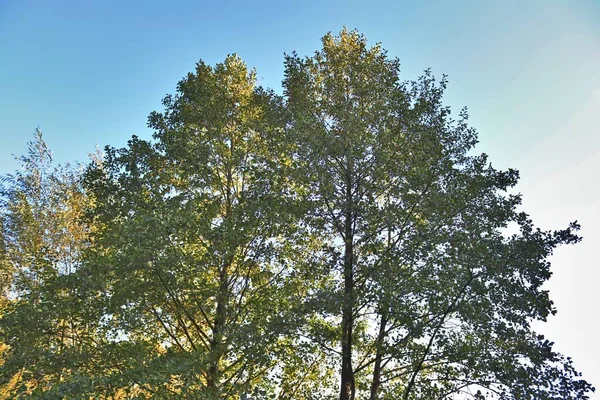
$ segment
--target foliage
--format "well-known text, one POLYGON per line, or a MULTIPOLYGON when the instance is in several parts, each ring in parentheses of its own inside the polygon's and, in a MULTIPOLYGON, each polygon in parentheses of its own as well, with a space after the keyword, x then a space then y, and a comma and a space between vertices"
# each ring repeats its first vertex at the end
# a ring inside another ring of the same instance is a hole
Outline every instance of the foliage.
POLYGON ((551 275, 548 258, 557 246, 578 242, 576 221, 563 230, 542 232, 520 208, 521 195, 509 194, 518 181, 518 171, 493 169, 485 154, 476 154, 477 133, 468 125, 466 109, 455 120, 442 100, 447 78, 437 81, 429 70, 416 81, 401 81, 399 60, 389 58, 380 45, 369 47, 362 34, 344 29, 338 36, 325 35, 322 48, 309 58, 292 54, 285 57, 284 95, 256 86, 256 75, 234 54, 212 67, 201 61, 163 101, 164 111, 151 113, 148 121, 155 134, 150 142, 134 136, 123 149, 109 147, 89 165, 84 174, 70 167, 54 168, 39 130, 28 154, 20 159, 25 170, 5 179, 2 194, 0 340, 0 398, 31 397, 42 398, 359 399, 586 399, 592 388, 574 368, 570 359, 552 351, 552 343, 532 330, 531 321, 544 320, 556 311, 542 285, 551 275))
POLYGON ((292 118, 291 133, 297 144, 294 161, 303 184, 308 188, 310 208, 306 218, 319 230, 331 238, 331 256, 327 266, 338 281, 336 319, 342 353, 340 399, 369 398, 443 398, 478 385, 503 398, 580 398, 590 387, 573 369, 569 361, 552 352, 548 342, 530 330, 531 319, 545 319, 554 309, 541 285, 550 275, 547 258, 558 244, 578 242, 576 223, 558 232, 543 232, 534 228, 526 214, 517 210, 521 196, 506 194, 507 189, 516 185, 518 174, 515 170, 497 171, 488 163, 486 154, 471 156, 477 133, 467 125, 466 109, 455 122, 441 100, 447 80, 437 83, 429 71, 416 82, 400 82, 398 60, 388 58, 380 46, 368 47, 362 35, 344 30, 337 38, 330 34, 323 37, 323 49, 304 59, 294 54, 286 58, 285 89, 292 118), (501 232, 510 224, 518 225, 520 232, 508 237, 501 232))
POLYGON ((3 278, 0 311, 3 344, 2 353, 3 362, 2 377, 9 383, 1 390, 8 391, 14 390, 26 393, 54 385, 62 380, 77 359, 71 356, 71 348, 80 347, 80 335, 86 335, 86 327, 81 314, 76 309, 76 303, 64 301, 75 294, 76 287, 69 286, 74 271, 79 267, 89 228, 80 220, 87 203, 87 197, 81 185, 80 169, 68 165, 53 167, 51 155, 42 137, 41 131, 37 128, 34 140, 29 143, 27 155, 17 158, 23 169, 3 179, 0 221, 2 222, 0 265, 3 278))
POLYGON ((164 98, 165 112, 150 114, 149 124, 155 131, 153 144, 133 137, 126 149, 107 149, 103 168, 88 170, 87 183, 96 203, 92 213, 99 230, 89 260, 90 273, 101 286, 112 333, 121 345, 134 346, 139 352, 125 356, 137 363, 120 372, 138 376, 138 383, 153 387, 162 387, 183 397, 231 398, 259 389, 268 392, 274 389, 275 371, 278 361, 293 357, 280 354, 291 343, 281 338, 295 323, 289 311, 298 286, 302 284, 291 268, 293 259, 302 257, 304 238, 299 235, 293 193, 285 174, 286 154, 283 140, 281 99, 270 92, 255 87, 255 75, 236 55, 213 67, 201 63, 178 84, 177 94, 164 98), (160 372, 151 381, 147 363, 160 372))

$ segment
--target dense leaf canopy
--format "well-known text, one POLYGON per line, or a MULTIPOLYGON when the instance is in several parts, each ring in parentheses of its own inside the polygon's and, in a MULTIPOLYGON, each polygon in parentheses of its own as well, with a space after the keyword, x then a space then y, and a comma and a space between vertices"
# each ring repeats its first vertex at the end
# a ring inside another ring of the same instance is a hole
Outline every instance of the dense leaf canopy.
POLYGON ((552 343, 532 329, 532 321, 543 321, 556 310, 542 286, 551 274, 548 258, 556 246, 578 242, 576 221, 560 231, 540 231, 520 207, 521 195, 513 194, 519 172, 493 169, 486 155, 476 153, 477 135, 463 109, 455 120, 443 100, 446 78, 437 80, 429 70, 416 81, 402 81, 399 60, 390 58, 379 45, 370 46, 359 32, 344 30, 338 35, 327 34, 313 56, 285 55, 284 95, 256 86, 256 73, 234 54, 212 67, 201 61, 163 101, 164 111, 151 113, 147 122, 154 132, 152 141, 133 137, 124 148, 108 147, 85 167, 54 166, 39 129, 21 163, 23 170, 3 179, 0 208, 0 398, 123 399, 127 398, 240 399, 585 399, 593 389, 573 367, 571 360, 552 350, 552 343))

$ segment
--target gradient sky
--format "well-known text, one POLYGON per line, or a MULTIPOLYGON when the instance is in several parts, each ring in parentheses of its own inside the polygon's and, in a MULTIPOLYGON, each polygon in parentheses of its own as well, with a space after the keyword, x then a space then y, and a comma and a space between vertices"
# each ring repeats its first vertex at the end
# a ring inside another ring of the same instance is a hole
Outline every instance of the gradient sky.
POLYGON ((237 53, 258 71, 259 83, 281 91, 284 53, 294 50, 304 56, 320 48, 320 38, 328 31, 337 32, 344 26, 362 31, 372 43, 381 42, 391 56, 400 57, 404 79, 416 79, 424 68, 431 67, 435 75, 448 74, 450 82, 445 101, 456 111, 466 105, 480 136, 479 151, 488 153, 494 166, 519 168, 522 178, 517 190, 524 194, 524 209, 542 229, 560 229, 576 218, 582 225, 583 243, 558 250, 552 259, 554 275, 547 285, 559 313, 537 328, 556 344, 556 349, 572 357, 577 368, 600 390, 600 309, 598 255, 600 242, 600 0, 542 1, 410 1, 197 1, 52 1, 0 0, 0 174, 11 172, 17 166, 10 155, 23 153, 37 125, 41 127, 57 161, 84 161, 96 144, 122 146, 132 134, 150 138, 145 119, 152 110, 159 109, 163 95, 174 92, 177 81, 201 58, 210 63, 221 62, 228 53, 237 53))

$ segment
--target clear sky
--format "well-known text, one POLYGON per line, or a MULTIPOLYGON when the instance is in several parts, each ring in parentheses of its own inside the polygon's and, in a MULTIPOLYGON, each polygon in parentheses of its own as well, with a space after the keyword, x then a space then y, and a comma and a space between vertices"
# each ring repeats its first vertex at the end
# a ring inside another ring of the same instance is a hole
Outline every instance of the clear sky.
POLYGON ((400 58, 405 79, 414 79, 428 66, 438 75, 448 73, 450 85, 445 100, 456 110, 465 105, 469 107, 472 125, 480 131, 480 151, 488 153, 494 166, 519 168, 522 178, 518 188, 524 195, 524 208, 543 229, 562 228, 576 218, 582 225, 583 243, 559 250, 553 258, 554 275, 547 286, 560 312, 538 328, 556 343, 556 349, 574 358, 575 364, 600 391, 600 321, 600 270, 597 264, 600 235, 600 0, 440 1, 230 1, 132 1, 0 0, 0 175, 12 171, 16 166, 10 154, 21 154, 38 124, 58 161, 84 161, 96 144, 122 146, 133 133, 148 139, 147 114, 159 107, 163 96, 174 91, 176 83, 201 58, 210 63, 221 62, 228 53, 237 53, 257 70, 260 83, 280 91, 283 74, 283 53, 295 50, 303 56, 321 47, 319 40, 327 31, 337 32, 344 26, 362 31, 372 43, 381 42, 391 55, 400 58))

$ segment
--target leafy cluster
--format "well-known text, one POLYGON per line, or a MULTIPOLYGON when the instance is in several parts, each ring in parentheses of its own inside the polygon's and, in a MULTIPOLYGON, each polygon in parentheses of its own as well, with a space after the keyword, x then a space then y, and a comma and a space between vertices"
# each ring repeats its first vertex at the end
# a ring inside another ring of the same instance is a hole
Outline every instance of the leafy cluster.
POLYGON ((108 147, 85 168, 55 167, 39 130, 27 155, 19 158, 24 170, 3 180, 0 209, 0 398, 132 399, 157 398, 206 399, 514 399, 586 399, 593 388, 574 368, 571 360, 552 350, 552 343, 533 331, 530 323, 556 313, 543 284, 551 275, 548 258, 558 245, 578 242, 576 221, 562 231, 540 231, 520 208, 521 195, 509 194, 518 181, 518 171, 493 169, 485 154, 475 155, 476 133, 468 124, 466 109, 454 120, 442 100, 447 78, 437 81, 429 70, 416 81, 401 81, 399 62, 357 32, 344 30, 337 36, 325 35, 322 48, 309 57, 285 56, 284 95, 256 86, 256 74, 235 54, 213 67, 201 61, 163 101, 164 111, 151 113, 147 122, 154 132, 152 141, 133 137, 124 148, 108 147))

